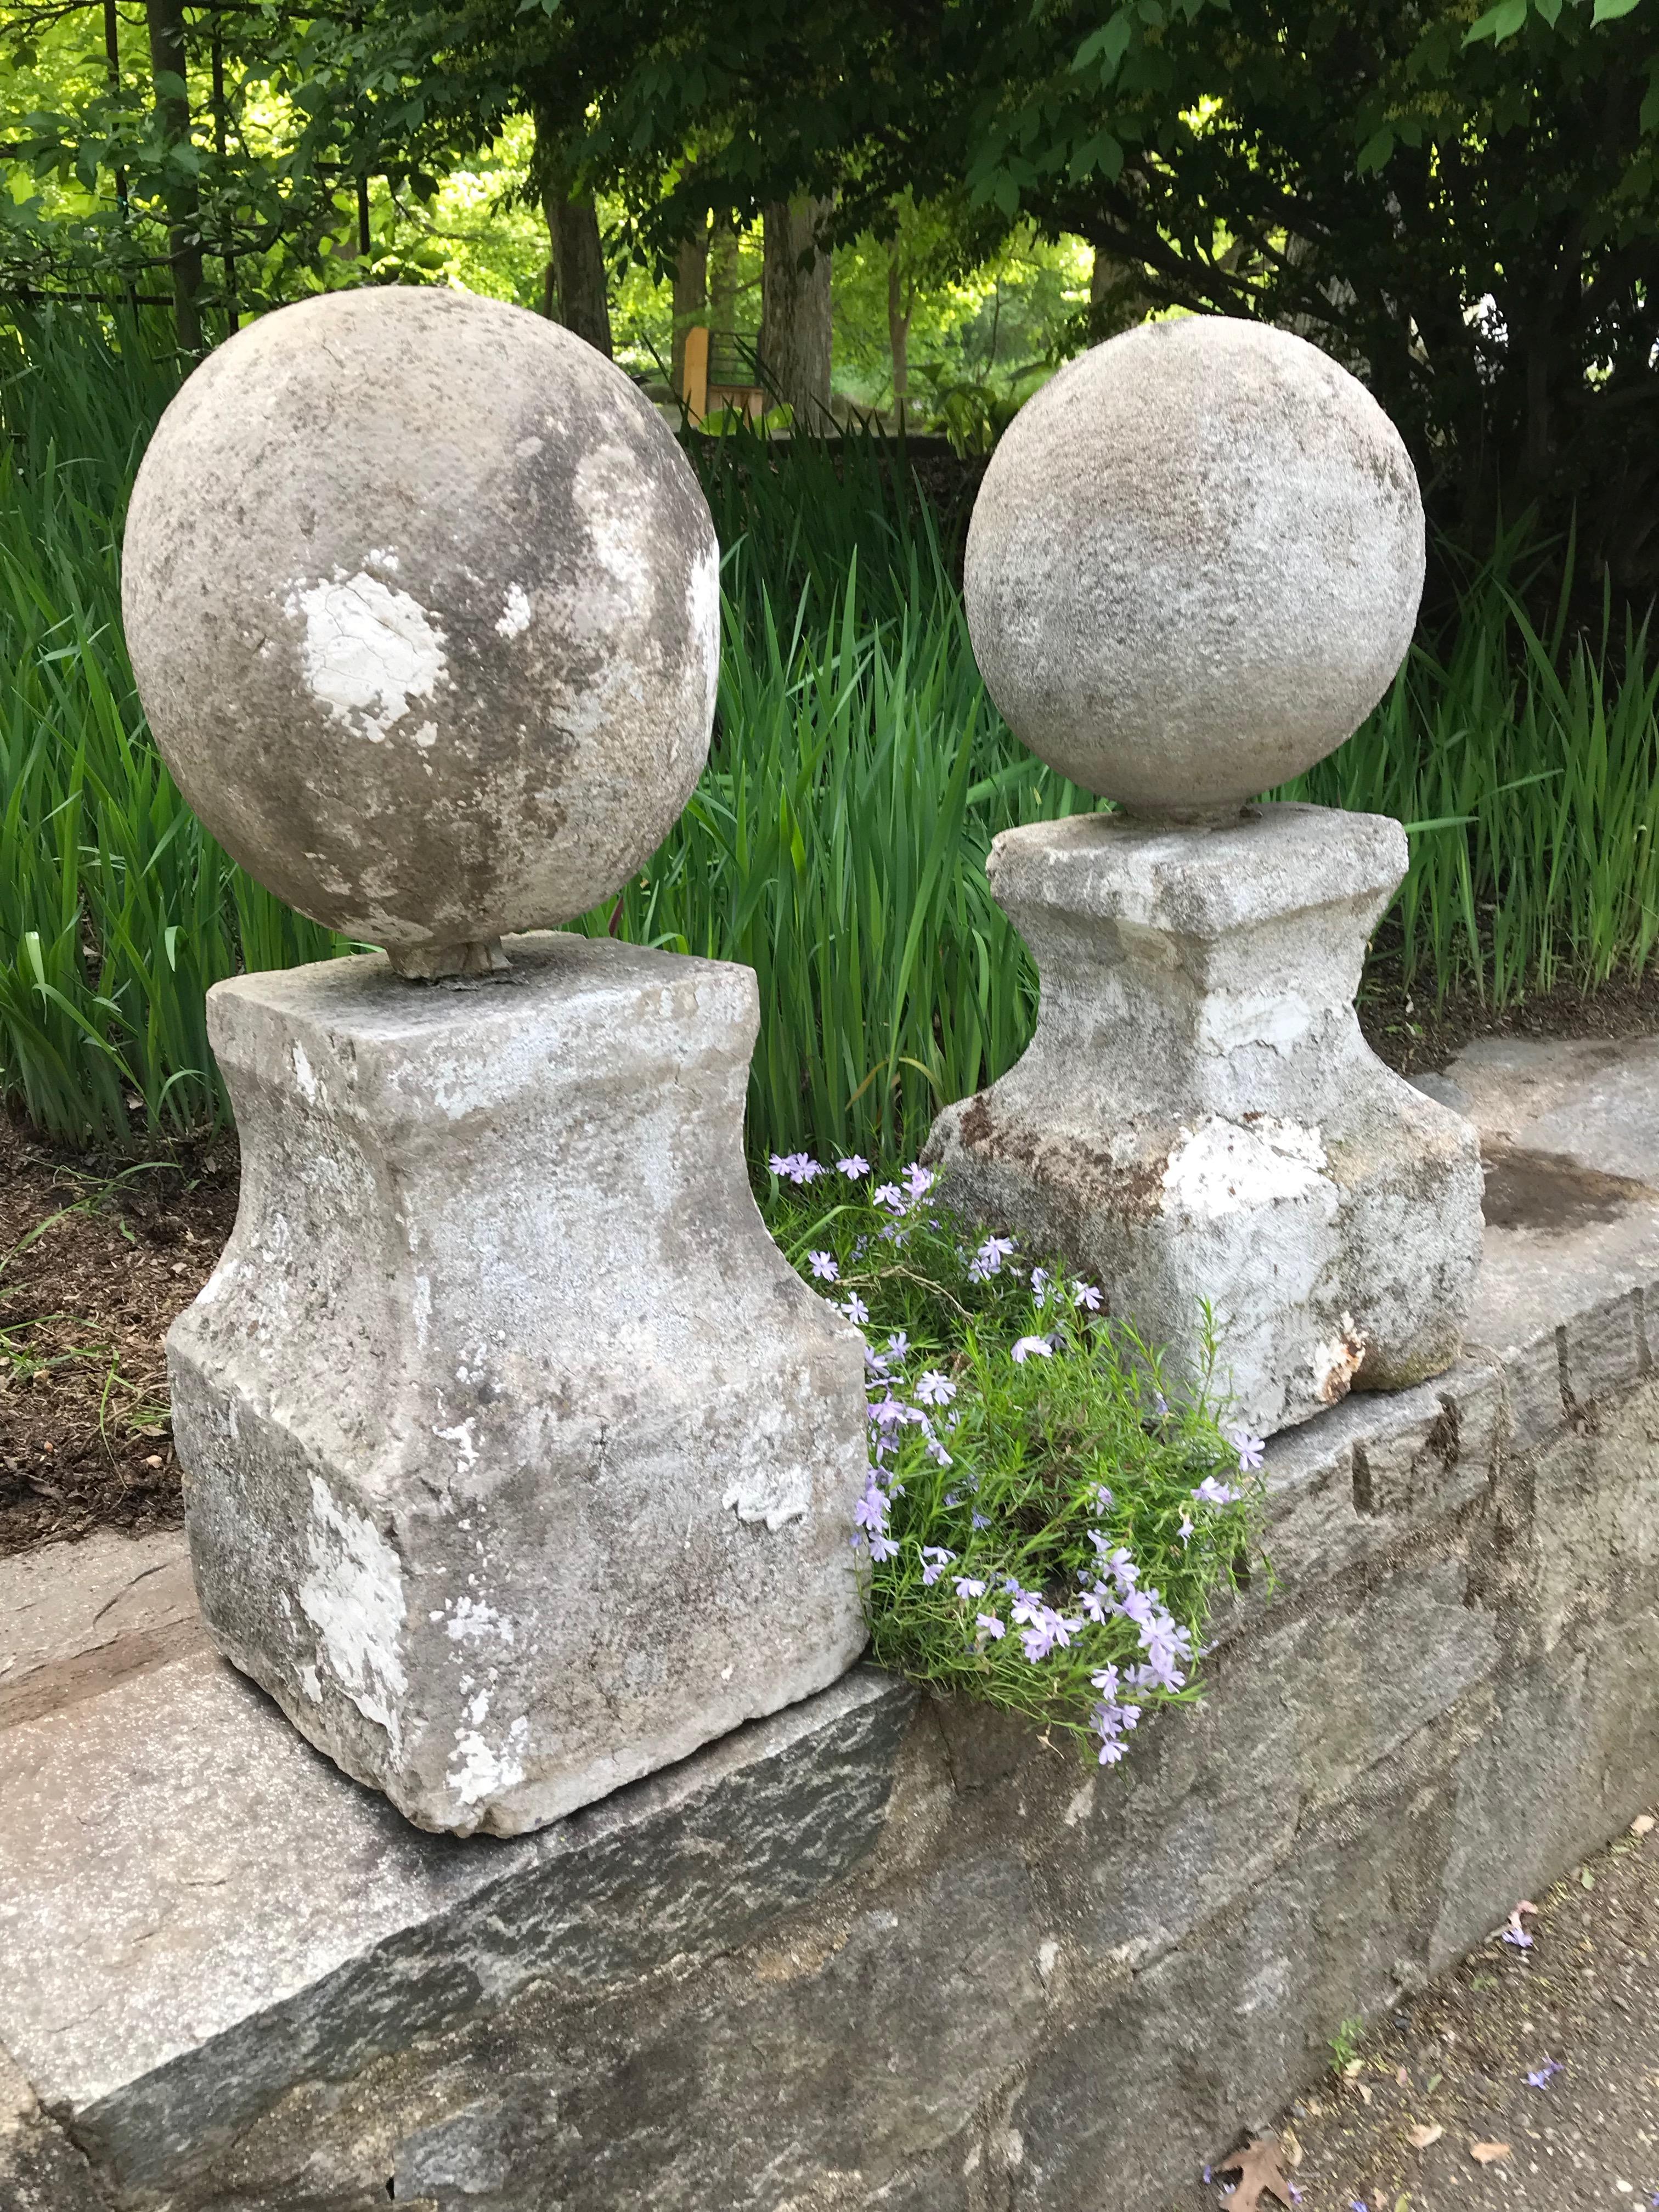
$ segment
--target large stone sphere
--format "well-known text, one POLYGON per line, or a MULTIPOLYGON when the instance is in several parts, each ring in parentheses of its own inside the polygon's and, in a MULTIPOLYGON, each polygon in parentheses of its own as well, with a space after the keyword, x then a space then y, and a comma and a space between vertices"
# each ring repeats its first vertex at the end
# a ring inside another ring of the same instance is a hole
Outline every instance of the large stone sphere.
POLYGON ((385 945, 410 973, 440 973, 505 932, 560 924, 612 893, 639 868, 678 818, 707 760, 719 653, 718 547, 706 500, 669 429, 621 371, 564 329, 506 304, 443 289, 380 289, 325 295, 264 317, 222 346, 193 373, 164 416, 138 471, 125 538, 124 612, 136 678, 157 744, 190 805, 225 848, 283 900, 350 936, 385 945))
POLYGON ((991 695, 1017 735, 1041 758, 1086 788, 1142 814, 1180 820, 1222 815, 1316 763, 1350 735, 1389 687, 1412 637, 1425 569, 1424 518, 1415 473, 1399 433, 1358 381, 1311 344, 1285 331, 1237 319, 1188 318, 1143 325, 1075 359, 1024 408, 996 448, 975 507, 966 553, 966 609, 975 655, 991 695))

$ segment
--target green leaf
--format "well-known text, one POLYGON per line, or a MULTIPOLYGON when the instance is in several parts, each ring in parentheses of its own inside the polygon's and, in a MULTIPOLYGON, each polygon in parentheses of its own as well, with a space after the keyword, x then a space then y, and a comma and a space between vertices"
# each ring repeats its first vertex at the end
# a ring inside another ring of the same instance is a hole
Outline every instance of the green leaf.
POLYGON ((1081 73, 1097 62, 1102 64, 1099 73, 1102 82, 1110 82, 1133 37, 1133 22, 1127 10, 1119 9, 1109 21, 1089 35, 1079 48, 1071 64, 1072 73, 1081 73))
POLYGON ((1465 47, 1479 40, 1490 37, 1496 44, 1515 34, 1524 24, 1528 9, 1528 0, 1497 0, 1497 3, 1477 18, 1466 34, 1463 42, 1465 47))
POLYGON ((1548 25, 1553 27, 1559 18, 1563 0, 1533 0, 1538 13, 1548 25))
POLYGON ((1381 171, 1390 157, 1395 143, 1395 135, 1391 126, 1384 125, 1374 133, 1360 149, 1356 162, 1357 173, 1362 175, 1381 171))
POLYGON ((1631 14, 1638 3, 1638 0, 1595 0, 1591 20, 1593 25, 1620 19, 1631 14))

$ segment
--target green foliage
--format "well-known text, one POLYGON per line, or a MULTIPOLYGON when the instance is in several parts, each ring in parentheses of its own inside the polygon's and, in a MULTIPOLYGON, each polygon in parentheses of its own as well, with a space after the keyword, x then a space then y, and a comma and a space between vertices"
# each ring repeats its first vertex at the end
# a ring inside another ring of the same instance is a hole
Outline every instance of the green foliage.
POLYGON ((1103 1555, 1127 1553, 1152 1606, 1167 1609, 1195 1656, 1215 1593, 1233 1584, 1236 1564, 1249 1550, 1260 1496, 1201 1389, 1165 1389, 1157 1357, 1127 1329, 1091 1313, 1056 1262, 1045 1270, 1010 1248, 992 1272, 974 1265, 974 1237, 920 1194, 902 1213, 872 1203, 866 1182, 836 1177, 839 1193, 769 1185, 765 1206, 774 1232, 809 1284, 850 1304, 870 1346, 874 1436, 895 1440, 877 1459, 866 1527, 884 1519, 888 1540, 863 1547, 892 1553, 869 1563, 866 1591, 874 1657, 911 1679, 1015 1711, 1097 1753, 1102 1669, 1115 1668, 1122 1680, 1106 1701, 1139 1708, 1196 1696, 1194 1662, 1181 1656, 1168 1687, 1130 1679, 1147 1655, 1135 1620, 1084 1593, 1112 1585, 1103 1555), (1060 1615, 1063 1632, 1042 1657, 1029 1656, 1016 1590, 1060 1615), (1194 1495, 1206 1479, 1220 1486, 1217 1504, 1194 1495), (838 1269, 833 1291, 823 1279, 826 1260, 838 1269), (981 1587, 958 1593, 959 1577, 981 1587))
POLYGON ((1391 915, 1404 983, 1436 996, 1461 983, 1498 1007, 1564 981, 1595 985, 1649 964, 1659 933, 1659 663, 1650 655, 1648 623, 1614 624, 1608 588, 1599 635, 1574 633, 1567 621, 1574 562, 1569 548, 1554 620, 1542 635, 1526 613, 1522 586, 1544 552, 1522 527, 1502 535, 1492 558, 1468 576, 1443 647, 1419 637, 1393 688, 1363 731, 1282 795, 1397 817, 1412 830, 1412 867, 1391 915))
MULTIPOLYGON (((872 439, 778 453, 746 435, 693 443, 726 554, 720 713, 710 766, 686 814, 641 877, 579 927, 750 963, 758 976, 763 1018, 750 1103, 751 1151, 914 1152, 940 1103, 977 1089, 1011 1064, 1030 1036, 1036 986, 1024 949, 989 895, 982 862, 998 830, 1092 805, 1016 745, 988 703, 974 667, 951 562, 896 449, 872 439)), ((133 1128, 192 1126, 224 1109, 205 1039, 202 999, 221 975, 325 955, 334 941, 256 887, 199 830, 149 742, 120 635, 117 556, 128 483, 175 374, 131 325, 106 340, 91 318, 64 310, 9 340, 0 376, 0 649, 12 679, 0 712, 0 1090, 53 1133, 121 1141, 133 1128)), ((1365 728, 1291 794, 1395 815, 1413 827, 1412 869, 1384 934, 1409 986, 1430 994, 1462 981, 1498 1005, 1564 978, 1595 982, 1647 963, 1659 915, 1659 674, 1639 624, 1577 636, 1561 608, 1542 632, 1527 619, 1528 558, 1515 532, 1468 584, 1443 644, 1424 638, 1365 728)))
POLYGON ((221 1109, 221 1095, 205 1034, 204 996, 210 983, 239 969, 285 965, 325 953, 334 941, 235 870, 191 817, 149 740, 132 685, 119 621, 118 543, 127 489, 145 438, 173 380, 130 327, 120 356, 90 338, 76 316, 72 337, 41 327, 27 365, 13 335, 0 379, 0 659, 10 678, 0 706, 0 1085, 44 1130, 68 1137, 124 1138, 132 1099, 143 1124, 160 1128, 193 1127, 221 1109))

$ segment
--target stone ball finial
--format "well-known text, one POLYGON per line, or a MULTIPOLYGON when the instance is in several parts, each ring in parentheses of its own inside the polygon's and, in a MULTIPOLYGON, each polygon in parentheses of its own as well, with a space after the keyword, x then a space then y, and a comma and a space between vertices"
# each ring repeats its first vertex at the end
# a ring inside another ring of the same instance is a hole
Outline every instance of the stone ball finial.
POLYGON ((1242 320, 1191 317, 1145 325, 1073 360, 1023 409, 996 448, 972 514, 964 572, 969 635, 990 694, 1015 732, 1036 755, 1086 788, 1146 817, 1194 821, 1224 814, 1317 762, 1350 735, 1389 687, 1412 637, 1425 565, 1424 516, 1415 472, 1399 432, 1358 380, 1307 341, 1278 329, 1242 320))
POLYGON ((719 658, 719 553, 710 514, 693 472, 664 422, 621 371, 564 329, 507 304, 446 289, 397 289, 336 293, 267 315, 228 342, 192 374, 164 416, 137 473, 125 540, 124 612, 134 671, 155 739, 190 805, 230 854, 289 903, 348 935, 384 945, 404 972, 426 975, 499 963, 501 934, 565 922, 617 890, 659 844, 689 799, 708 756, 719 658))

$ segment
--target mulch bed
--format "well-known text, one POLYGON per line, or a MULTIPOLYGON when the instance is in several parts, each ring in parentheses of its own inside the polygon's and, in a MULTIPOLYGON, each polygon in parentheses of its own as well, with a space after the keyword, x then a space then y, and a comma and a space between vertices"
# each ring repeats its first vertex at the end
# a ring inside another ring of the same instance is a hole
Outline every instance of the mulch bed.
MULTIPOLYGON (((168 1423, 163 1337, 174 1315, 198 1293, 234 1223, 238 1173, 234 1135, 144 1154, 80 1156, 50 1146, 0 1115, 0 1556, 106 1526, 137 1532, 179 1522, 183 1503, 168 1423)), ((1374 1050, 1404 1074, 1440 1068, 1474 1037, 1487 1034, 1604 1037, 1659 1032, 1659 965, 1638 984, 1619 980, 1589 995, 1570 989, 1538 996, 1496 1019, 1475 999, 1450 997, 1440 1009, 1421 1006, 1389 978, 1385 965, 1369 973, 1359 1002, 1360 1022, 1374 1050)))

